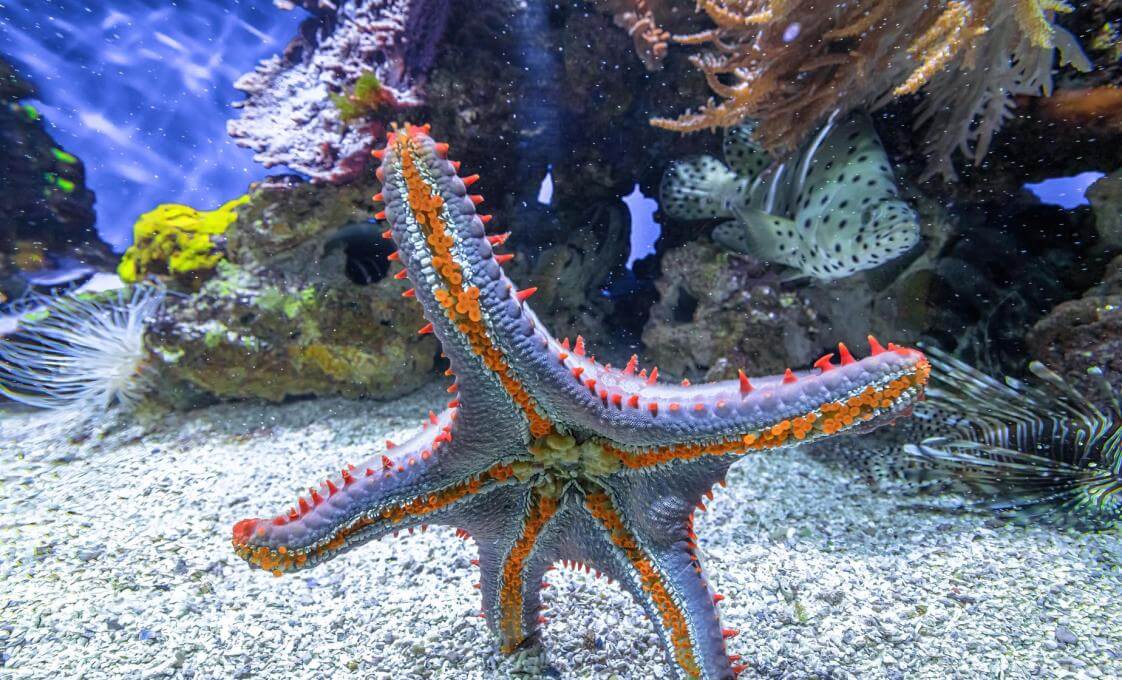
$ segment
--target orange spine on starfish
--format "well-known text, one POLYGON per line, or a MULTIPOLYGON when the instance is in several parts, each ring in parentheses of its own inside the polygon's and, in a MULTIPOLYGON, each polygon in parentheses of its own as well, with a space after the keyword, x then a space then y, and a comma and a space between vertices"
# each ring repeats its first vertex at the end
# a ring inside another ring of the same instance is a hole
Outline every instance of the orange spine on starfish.
POLYGON ((695 657, 686 617, 672 595, 662 576, 627 528, 607 495, 601 491, 593 491, 586 496, 585 504, 589 511, 606 529, 613 544, 622 550, 639 575, 643 591, 649 594, 657 609, 665 627, 669 631, 675 659, 689 677, 699 677, 701 672, 695 657))
POLYGON ((511 548, 503 564, 502 573, 502 582, 499 594, 501 617, 499 624, 502 634, 504 653, 511 653, 524 638, 523 625, 523 603, 524 569, 525 563, 536 543, 539 533, 557 510, 557 499, 535 493, 531 498, 529 511, 524 523, 522 533, 511 548))
POLYGON ((418 170, 413 143, 408 134, 395 137, 396 151, 408 191, 408 203, 414 218, 421 227, 432 254, 432 265, 446 286, 432 292, 448 317, 468 339, 473 351, 498 378, 509 395, 520 407, 528 419, 531 433, 536 437, 547 435, 554 428, 548 419, 543 417, 537 405, 524 387, 515 377, 502 352, 492 341, 482 320, 478 286, 464 287, 463 273, 452 252, 453 241, 441 212, 445 201, 429 184, 418 170))

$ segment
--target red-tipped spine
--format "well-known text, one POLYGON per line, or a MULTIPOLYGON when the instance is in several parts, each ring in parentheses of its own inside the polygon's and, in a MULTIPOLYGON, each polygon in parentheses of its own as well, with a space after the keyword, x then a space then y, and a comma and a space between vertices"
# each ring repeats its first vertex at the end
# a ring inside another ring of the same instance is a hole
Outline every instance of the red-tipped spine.
POLYGON ((752 392, 754 389, 749 379, 743 370, 738 370, 739 390, 742 395, 746 395, 752 392))

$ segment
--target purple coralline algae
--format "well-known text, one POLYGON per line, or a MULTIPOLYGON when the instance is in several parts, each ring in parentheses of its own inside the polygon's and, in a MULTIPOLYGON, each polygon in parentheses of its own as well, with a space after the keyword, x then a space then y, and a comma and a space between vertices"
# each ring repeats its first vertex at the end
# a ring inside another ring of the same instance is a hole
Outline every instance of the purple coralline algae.
POLYGON ((446 0, 348 0, 336 4, 319 0, 277 3, 283 8, 302 7, 314 15, 301 24, 298 36, 280 53, 260 63, 254 71, 241 77, 234 86, 248 94, 245 100, 234 105, 241 109, 241 117, 228 122, 228 131, 238 144, 255 151, 255 159, 268 167, 282 165, 321 181, 336 183, 350 181, 360 173, 369 159, 370 141, 381 134, 381 121, 346 121, 331 97, 345 97, 364 74, 373 73, 396 106, 407 107, 422 104, 424 79, 435 58, 450 6, 446 0))

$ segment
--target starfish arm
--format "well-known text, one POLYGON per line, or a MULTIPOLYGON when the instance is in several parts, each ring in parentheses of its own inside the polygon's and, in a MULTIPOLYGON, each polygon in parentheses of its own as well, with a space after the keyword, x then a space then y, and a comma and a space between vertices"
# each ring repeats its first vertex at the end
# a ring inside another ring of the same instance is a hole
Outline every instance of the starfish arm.
POLYGON ((316 564, 353 547, 392 532, 422 524, 447 524, 459 526, 459 507, 473 497, 512 481, 513 469, 500 454, 483 453, 468 439, 458 438, 457 410, 450 408, 438 415, 432 413, 421 431, 407 441, 376 454, 309 489, 307 498, 301 495, 293 506, 272 518, 248 518, 234 525, 232 541, 237 553, 252 564, 279 573, 316 564))
POLYGON ((534 640, 540 627, 539 620, 541 578, 548 564, 541 565, 542 551, 549 552, 552 544, 542 536, 553 523, 559 509, 558 500, 532 487, 521 487, 509 493, 503 514, 506 520, 493 531, 471 533, 479 546, 480 586, 483 598, 483 612, 489 626, 499 639, 501 652, 508 654, 534 640))
POLYGON ((515 514, 500 513, 506 520, 501 531, 490 531, 485 535, 472 534, 479 545, 484 614, 504 653, 510 653, 536 640, 544 623, 541 590, 549 585, 543 579, 559 563, 596 572, 596 576, 607 576, 609 581, 618 580, 634 595, 652 617, 658 615, 654 605, 642 592, 642 585, 623 553, 609 541, 609 536, 585 508, 583 493, 574 486, 560 492, 558 500, 524 488, 503 490, 511 498, 506 507, 516 508, 515 514))
POLYGON ((551 337, 526 302, 531 290, 518 292, 504 273, 491 245, 502 242, 486 235, 475 205, 483 199, 466 194, 473 177, 460 178, 455 165, 444 158, 448 147, 432 141, 424 127, 408 126, 389 137, 378 172, 383 181, 384 214, 407 274, 417 287, 415 292, 457 373, 482 396, 469 402, 487 416, 518 427, 524 444, 555 429, 595 434, 619 444, 622 462, 640 467, 692 456, 741 454, 747 449, 775 447, 841 431, 901 412, 920 395, 929 369, 922 353, 890 345, 887 351, 871 338, 872 355, 858 362, 840 345, 841 365, 831 364, 829 355, 818 361, 813 371, 695 386, 674 386, 657 383, 656 372, 635 374, 633 362, 621 371, 601 365, 587 354, 580 338, 572 347, 551 337))
POLYGON ((874 427, 900 416, 921 396, 931 368, 922 353, 904 348, 881 349, 874 341, 873 354, 857 361, 842 347, 842 365, 830 364, 828 354, 810 371, 750 379, 742 374, 741 379, 693 386, 650 383, 636 384, 635 377, 591 364, 582 374, 600 375, 598 382, 606 390, 631 394, 626 398, 638 408, 611 408, 611 401, 585 402, 565 412, 578 419, 576 426, 609 440, 604 449, 629 469, 640 469, 707 456, 739 456, 749 451, 796 445, 839 433, 874 427))
POLYGON ((466 420, 490 423, 514 435, 524 445, 551 430, 546 415, 516 371, 503 347, 510 335, 525 338, 535 335, 530 318, 522 312, 522 302, 503 272, 492 246, 500 243, 485 236, 484 219, 474 208, 480 198, 467 195, 467 184, 473 180, 458 176, 456 165, 446 159, 447 147, 431 140, 424 128, 408 125, 389 136, 385 149, 375 153, 383 158, 377 174, 384 184, 376 199, 384 201, 385 211, 377 215, 390 223, 386 235, 392 238, 399 249, 390 257, 404 264, 404 274, 416 286, 410 294, 420 302, 429 323, 421 332, 435 332, 463 390, 466 420))
MULTIPOLYGON (((615 562, 614 572, 625 572, 620 581, 646 609, 664 641, 671 662, 681 677, 728 680, 735 677, 740 668, 734 668, 726 650, 725 638, 736 633, 721 627, 716 605, 719 598, 708 586, 697 554, 692 522, 694 503, 665 482, 645 484, 642 489, 624 489, 619 492, 607 485, 586 495, 585 504, 587 511, 596 521, 610 547, 595 563, 615 562), (641 501, 633 495, 636 490, 650 495, 646 501, 641 501), (636 514, 640 505, 650 514, 636 514)), ((728 461, 706 461, 688 464, 709 466, 706 475, 723 475, 728 461)))

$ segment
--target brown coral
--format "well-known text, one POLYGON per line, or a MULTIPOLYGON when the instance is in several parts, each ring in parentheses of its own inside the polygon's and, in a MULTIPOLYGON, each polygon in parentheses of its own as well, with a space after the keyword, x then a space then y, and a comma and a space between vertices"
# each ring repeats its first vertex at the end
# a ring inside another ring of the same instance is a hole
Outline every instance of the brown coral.
POLYGON ((655 126, 682 132, 735 125, 747 118, 759 121, 757 139, 772 151, 790 151, 835 111, 881 106, 896 97, 923 91, 927 94, 917 125, 927 126, 924 145, 929 155, 929 172, 953 176, 950 158, 956 149, 975 162, 985 155, 991 138, 1007 116, 1012 96, 1050 94, 1052 53, 1058 46, 1068 60, 1085 66, 1073 37, 1052 23, 1053 14, 1072 9, 1060 0, 859 0, 841 3, 812 0, 699 0, 698 4, 717 27, 695 34, 674 37, 675 41, 705 48, 691 59, 721 100, 675 119, 652 119, 655 126))
POLYGON ((658 0, 594 0, 600 11, 613 15, 614 24, 626 31, 633 39, 636 53, 649 71, 659 70, 668 50, 671 34, 661 27, 652 5, 658 0))

